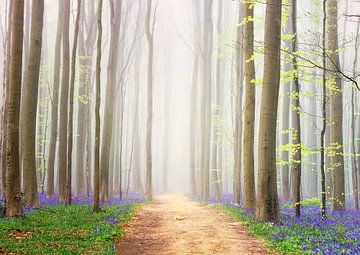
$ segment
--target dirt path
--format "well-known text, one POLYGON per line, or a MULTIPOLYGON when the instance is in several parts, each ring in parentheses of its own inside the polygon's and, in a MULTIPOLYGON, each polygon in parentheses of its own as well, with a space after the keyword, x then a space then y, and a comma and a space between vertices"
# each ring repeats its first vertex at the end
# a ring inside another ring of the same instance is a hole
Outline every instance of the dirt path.
POLYGON ((175 194, 155 196, 155 203, 144 206, 132 220, 126 228, 126 238, 117 243, 117 251, 122 255, 152 255, 169 254, 173 255, 177 254, 181 255, 190 254, 224 254, 228 255, 243 254, 248 255, 263 254, 270 254, 262 242, 251 236, 244 227, 236 223, 225 214, 216 210, 210 205, 204 206, 182 195, 175 194))

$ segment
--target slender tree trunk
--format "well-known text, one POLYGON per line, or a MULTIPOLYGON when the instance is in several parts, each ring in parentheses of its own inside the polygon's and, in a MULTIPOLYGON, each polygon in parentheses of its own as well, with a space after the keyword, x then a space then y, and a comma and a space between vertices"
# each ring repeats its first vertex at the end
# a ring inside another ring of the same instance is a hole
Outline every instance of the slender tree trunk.
POLYGON ((259 143, 258 162, 259 160, 258 193, 259 191, 256 215, 257 219, 263 221, 280 221, 279 204, 277 190, 276 153, 276 126, 279 88, 280 74, 280 55, 281 33, 281 15, 282 1, 276 0, 268 0, 266 8, 265 27, 264 54, 264 76, 262 90, 260 117, 259 143))
POLYGON ((291 164, 292 164, 291 174, 292 186, 292 199, 295 209, 297 218, 300 216, 301 184, 301 157, 302 149, 301 136, 300 113, 300 87, 298 73, 299 75, 297 57, 296 55, 298 50, 297 19, 297 0, 292 0, 291 5, 292 27, 293 36, 292 45, 292 54, 293 76, 292 103, 293 112, 292 113, 292 123, 293 133, 292 142, 293 148, 291 164))
POLYGON ((56 149, 58 130, 58 110, 59 94, 60 74, 61 58, 61 54, 63 18, 63 1, 58 1, 58 14, 57 29, 55 47, 55 54, 53 76, 52 98, 51 115, 50 140, 49 143, 49 152, 47 164, 47 197, 54 197, 54 173, 56 153, 56 149))
POLYGON ((141 178, 140 163, 140 145, 139 122, 139 109, 140 103, 139 99, 140 91, 140 81, 139 77, 140 71, 140 66, 141 54, 140 45, 137 46, 137 51, 135 59, 134 85, 134 103, 133 107, 134 111, 134 120, 133 127, 134 131, 133 140, 133 165, 132 163, 133 173, 134 191, 142 194, 144 190, 141 178))
MULTIPOLYGON (((356 108, 356 102, 355 98, 356 92, 354 85, 351 89, 351 138, 352 144, 351 142, 352 164, 352 174, 353 188, 353 192, 355 207, 356 211, 359 211, 359 195, 358 178, 359 180, 358 171, 359 171, 357 162, 356 149, 356 138, 355 134, 356 124, 355 114, 356 108)), ((360 19, 357 24, 357 30, 355 40, 355 56, 353 64, 353 77, 357 76, 356 75, 356 70, 358 66, 358 61, 359 43, 360 23, 360 19)))
POLYGON ((63 45, 63 51, 62 80, 61 85, 60 108, 59 143, 59 167, 58 172, 59 194, 59 200, 64 202, 66 194, 67 166, 67 138, 68 130, 67 132, 68 112, 69 88, 69 70, 70 66, 69 33, 70 6, 70 0, 63 0, 63 29, 62 33, 63 45))
MULTIPOLYGON (((234 186, 234 202, 239 205, 241 201, 241 179, 242 157, 241 146, 243 129, 242 131, 242 118, 243 108, 242 110, 243 101, 242 103, 243 93, 244 64, 243 57, 244 59, 243 50, 243 26, 238 26, 237 30, 236 47, 236 89, 235 102, 236 106, 235 115, 235 124, 234 147, 234 186)), ((243 4, 239 1, 239 11, 238 22, 239 24, 243 21, 244 15, 243 4)))
POLYGON ((88 108, 91 108, 91 103, 89 91, 91 90, 92 78, 92 68, 94 47, 96 39, 96 29, 95 31, 96 24, 94 10, 94 6, 95 2, 92 0, 82 5, 82 22, 79 33, 79 62, 82 69, 80 76, 80 81, 78 93, 80 100, 78 100, 77 128, 76 159, 76 196, 83 196, 86 192, 86 170, 88 167, 86 161, 88 154, 86 148, 87 138, 89 138, 88 132, 89 128, 88 115, 88 108), (87 13, 85 8, 87 5, 87 13), (85 30, 86 32, 86 40, 85 37, 85 30))
POLYGON ((214 193, 217 200, 221 200, 222 194, 221 195, 222 178, 220 178, 222 169, 221 168, 222 164, 220 155, 222 152, 222 135, 217 129, 216 119, 221 120, 223 116, 223 106, 221 101, 222 97, 222 86, 224 85, 223 74, 223 61, 221 55, 221 49, 222 51, 221 43, 221 39, 223 27, 223 2, 219 0, 218 5, 218 14, 217 27, 218 41, 217 52, 218 56, 216 62, 216 80, 215 85, 216 87, 214 92, 215 96, 215 100, 216 108, 214 112, 214 118, 212 130, 212 148, 211 175, 212 189, 214 193))
POLYGON ((245 94, 244 117, 244 135, 243 139, 244 167, 244 202, 245 210, 255 211, 256 207, 255 180, 254 165, 254 140, 255 118, 255 100, 256 90, 254 82, 256 78, 254 60, 252 59, 254 52, 254 24, 253 20, 254 14, 254 4, 248 1, 244 3, 244 15, 248 20, 244 26, 244 45, 245 79, 245 87, 246 91, 245 94))
POLYGON ((11 39, 11 34, 12 30, 11 27, 12 23, 13 1, 10 1, 9 6, 7 21, 6 42, 4 49, 4 69, 3 92, 3 99, 2 114, 1 118, 2 122, 1 147, 1 167, 2 181, 3 197, 6 197, 6 170, 7 166, 6 159, 6 152, 7 130, 7 119, 8 111, 9 89, 10 71, 11 39))
POLYGON ((327 0, 327 7, 328 20, 327 27, 327 49, 330 53, 329 54, 330 62, 329 60, 327 69, 331 70, 328 74, 328 80, 332 85, 330 100, 330 115, 331 119, 330 144, 332 151, 331 163, 332 175, 333 198, 332 211, 341 211, 345 210, 345 176, 344 169, 343 146, 343 136, 342 132, 343 114, 342 89, 341 78, 337 70, 341 70, 339 56, 338 40, 337 21, 338 14, 337 7, 337 0, 327 0))
POLYGON ((24 103, 23 114, 23 163, 24 185, 24 194, 25 192, 24 205, 27 207, 38 207, 39 203, 38 198, 38 194, 36 172, 36 154, 35 156, 36 131, 37 107, 39 80, 42 44, 43 18, 44 10, 44 0, 33 0, 32 4, 31 31, 29 56, 28 65, 26 73, 24 103))
POLYGON ((22 215, 21 199, 20 180, 19 151, 19 127, 20 107, 21 93, 22 71, 23 31, 24 15, 24 0, 13 0, 12 20, 11 31, 10 69, 9 86, 9 93, 7 121, 6 160, 7 164, 6 173, 6 217, 13 217, 22 215))
POLYGON ((203 48, 203 52, 202 56, 203 60, 203 79, 202 96, 201 119, 201 130, 203 131, 203 135, 201 143, 201 173, 200 198, 204 201, 209 199, 210 193, 210 151, 211 129, 211 97, 212 75, 212 58, 213 36, 213 21, 212 14, 213 4, 213 0, 204 1, 203 8, 204 8, 203 25, 204 25, 203 30, 202 38, 203 48))
POLYGON ((325 171, 326 173, 325 158, 325 149, 327 122, 327 111, 326 107, 327 103, 326 90, 326 68, 325 70, 326 64, 326 32, 327 20, 326 1, 328 0, 323 0, 323 12, 322 43, 322 63, 324 67, 322 77, 322 118, 321 141, 320 147, 321 151, 320 159, 321 181, 321 211, 322 219, 325 220, 327 212, 326 211, 326 178, 325 171))
POLYGON ((148 81, 147 94, 147 124, 146 131, 147 129, 146 136, 146 154, 147 158, 146 163, 147 161, 146 168, 146 179, 145 190, 146 196, 148 200, 152 200, 152 131, 153 109, 153 58, 154 50, 153 41, 154 23, 152 26, 151 24, 152 0, 147 1, 146 26, 146 34, 149 51, 148 60, 148 68, 147 77, 148 81))
MULTIPOLYGON (((283 82, 282 90, 281 106, 282 105, 281 111, 281 115, 280 132, 284 132, 280 137, 280 146, 288 145, 290 142, 289 133, 290 123, 289 119, 291 110, 290 105, 291 85, 291 81, 283 82)), ((290 200, 290 194, 291 196, 290 187, 290 169, 288 164, 284 164, 280 166, 281 180, 281 195, 283 200, 286 201, 290 200)), ((286 34, 292 34, 292 26, 291 15, 287 19, 285 31, 286 34)), ((284 162, 289 163, 290 159, 289 151, 284 149, 281 153, 281 158, 284 162)), ((288 61, 284 63, 284 72, 291 72, 292 68, 292 62, 288 61)), ((286 48, 291 49, 291 42, 285 42, 284 45, 286 48)))
POLYGON ((97 46, 96 69, 96 92, 95 115, 95 134, 94 157, 94 204, 93 208, 94 212, 100 211, 100 207, 99 203, 100 197, 100 169, 99 171, 100 165, 100 111, 101 89, 101 54, 102 48, 101 50, 102 42, 102 12, 103 0, 98 0, 98 33, 97 46))
POLYGON ((199 81, 198 77, 199 75, 200 55, 200 51, 201 31, 199 31, 200 25, 200 2, 195 0, 194 5, 194 17, 195 21, 193 29, 194 35, 196 39, 194 47, 193 66, 192 75, 191 98, 190 105, 189 139, 189 164, 190 172, 189 176, 190 180, 190 186, 191 194, 193 195, 197 194, 196 171, 196 133, 198 122, 197 123, 198 91, 198 85, 199 81))
POLYGON ((75 23, 75 29, 74 33, 72 53, 71 60, 71 74, 69 96, 69 108, 67 128, 68 133, 67 148, 67 172, 66 195, 65 204, 69 205, 71 202, 72 180, 72 168, 73 134, 73 125, 74 91, 75 84, 76 66, 76 59, 77 47, 79 31, 80 22, 81 6, 81 0, 77 0, 77 13, 75 23))
POLYGON ((103 133, 102 137, 103 141, 101 145, 100 182, 100 196, 102 201, 108 200, 108 192, 110 156, 110 150, 113 132, 114 106, 115 89, 117 82, 117 75, 116 75, 118 59, 119 37, 121 20, 122 0, 119 0, 115 2, 114 10, 110 11, 114 13, 114 15, 111 20, 111 30, 110 47, 108 64, 107 73, 107 80, 106 97, 104 113, 104 122, 103 133))

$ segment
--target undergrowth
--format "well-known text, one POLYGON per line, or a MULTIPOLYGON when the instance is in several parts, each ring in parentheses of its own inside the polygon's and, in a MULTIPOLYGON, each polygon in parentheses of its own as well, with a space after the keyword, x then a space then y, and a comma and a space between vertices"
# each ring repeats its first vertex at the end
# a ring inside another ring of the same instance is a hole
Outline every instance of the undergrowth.
POLYGON ((123 236, 123 230, 118 226, 129 219, 134 213, 139 206, 139 204, 124 203, 126 204, 118 204, 104 205, 101 212, 93 214, 91 205, 74 205, 66 206, 62 205, 46 206, 38 210, 31 211, 22 218, 8 219, 0 219, 0 253, 31 254, 115 254, 114 239, 123 236))

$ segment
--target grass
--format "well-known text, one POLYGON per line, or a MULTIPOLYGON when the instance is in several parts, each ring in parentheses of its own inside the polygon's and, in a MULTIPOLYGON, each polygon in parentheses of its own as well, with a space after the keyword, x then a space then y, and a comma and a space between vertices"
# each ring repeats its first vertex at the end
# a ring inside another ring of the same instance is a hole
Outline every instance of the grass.
POLYGON ((281 213, 282 223, 264 223, 256 221, 251 213, 246 212, 240 207, 228 203, 218 205, 220 209, 230 214, 238 221, 248 228, 253 235, 262 240, 274 251, 281 254, 355 254, 360 254, 360 213, 350 210, 346 212, 339 212, 329 213, 327 220, 321 220, 320 201, 317 198, 313 199, 305 199, 302 203, 302 214, 300 218, 296 218, 294 210, 288 203, 281 205, 281 213))
POLYGON ((114 239, 123 235, 123 231, 119 226, 119 224, 129 220, 139 206, 139 204, 127 203, 122 204, 116 204, 104 205, 103 210, 99 213, 93 213, 91 205, 72 205, 68 206, 60 205, 46 206, 39 210, 34 210, 27 213, 25 217, 13 219, 0 219, 0 252, 24 254, 115 254, 114 239))

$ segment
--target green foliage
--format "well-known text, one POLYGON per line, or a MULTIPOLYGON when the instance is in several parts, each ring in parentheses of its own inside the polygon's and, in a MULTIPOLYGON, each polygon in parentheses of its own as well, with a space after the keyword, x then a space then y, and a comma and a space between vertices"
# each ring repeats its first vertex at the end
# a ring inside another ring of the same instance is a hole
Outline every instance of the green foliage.
POLYGON ((0 219, 0 250, 3 249, 8 253, 25 254, 115 254, 113 247, 114 238, 123 236, 123 232, 118 223, 122 223, 130 218, 138 206, 134 205, 121 204, 119 205, 106 205, 100 213, 93 213, 90 205, 76 205, 66 206, 62 205, 50 206, 28 213, 24 218, 10 219, 0 219))

